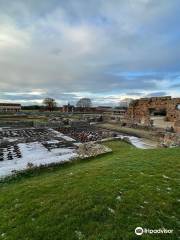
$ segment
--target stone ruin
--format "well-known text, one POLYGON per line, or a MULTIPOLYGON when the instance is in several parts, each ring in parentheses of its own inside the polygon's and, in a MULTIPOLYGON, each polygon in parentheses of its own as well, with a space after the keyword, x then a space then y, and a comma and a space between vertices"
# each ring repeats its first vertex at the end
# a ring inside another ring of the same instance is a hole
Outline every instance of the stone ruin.
POLYGON ((126 116, 126 119, 129 124, 135 124, 145 126, 155 126, 155 121, 159 121, 159 126, 163 128, 167 128, 168 127, 173 128, 176 132, 180 132, 180 124, 178 124, 180 120, 180 98, 172 98, 169 96, 165 97, 161 97, 143 98, 136 100, 132 101, 132 102, 129 106, 126 116))
POLYGON ((10 129, 4 129, 0 130, 0 145, 2 145, 9 141, 12 145, 12 142, 28 142, 41 141, 45 141, 53 138, 54 136, 54 135, 49 129, 43 128, 35 129, 37 128, 28 128, 14 129, 8 128, 10 129))
POLYGON ((89 143, 84 143, 79 145, 79 147, 77 151, 80 158, 86 158, 100 155, 105 153, 112 152, 112 150, 106 146, 104 146, 104 145, 91 142, 87 142, 89 143))
POLYGON ((115 137, 117 136, 117 133, 109 130, 102 130, 92 126, 88 126, 90 127, 85 127, 77 128, 67 127, 59 128, 58 131, 74 139, 79 142, 83 143, 86 142, 95 141, 99 141, 103 139, 115 137))
POLYGON ((172 98, 169 96, 165 97, 161 97, 143 98, 136 100, 132 101, 128 109, 126 116, 126 124, 130 126, 147 129, 148 130, 152 130, 157 132, 161 132, 162 136, 159 136, 159 139, 162 145, 167 147, 176 146, 180 146, 180 98, 172 98))
POLYGON ((41 166, 47 166, 53 164, 58 164, 72 161, 78 158, 84 158, 91 157, 103 154, 111 151, 111 149, 101 144, 94 142, 90 142, 86 143, 80 142, 62 133, 50 128, 39 129, 35 128, 28 128, 24 129, 0 129, 0 179, 9 175, 15 174, 20 171, 41 166))
POLYGON ((180 138, 178 134, 171 133, 169 132, 170 133, 165 133, 164 137, 161 139, 161 145, 165 147, 173 147, 180 146, 180 138))
POLYGON ((28 147, 32 144, 30 143, 38 142, 42 144, 49 152, 54 151, 54 149, 63 148, 72 148, 76 149, 77 147, 73 145, 71 141, 67 141, 64 137, 63 135, 59 136, 58 133, 54 133, 53 130, 44 128, 45 129, 28 128, 24 128, 26 129, 6 129, 0 130, 0 162, 4 161, 9 160, 21 159, 23 157, 22 154, 19 143, 20 144, 27 144, 28 147))

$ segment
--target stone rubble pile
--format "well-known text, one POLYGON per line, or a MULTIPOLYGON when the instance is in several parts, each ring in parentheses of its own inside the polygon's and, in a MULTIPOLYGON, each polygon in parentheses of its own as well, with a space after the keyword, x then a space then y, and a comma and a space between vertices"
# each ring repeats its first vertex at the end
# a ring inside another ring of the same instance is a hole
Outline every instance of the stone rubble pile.
POLYGON ((113 151, 109 148, 103 145, 91 142, 87 143, 84 143, 80 144, 78 149, 77 152, 80 158, 86 158, 101 155, 99 154, 109 153, 107 152, 111 152, 113 151))
POLYGON ((164 136, 164 137, 161 142, 162 142, 162 146, 167 147, 180 147, 180 134, 172 133, 166 133, 164 136))

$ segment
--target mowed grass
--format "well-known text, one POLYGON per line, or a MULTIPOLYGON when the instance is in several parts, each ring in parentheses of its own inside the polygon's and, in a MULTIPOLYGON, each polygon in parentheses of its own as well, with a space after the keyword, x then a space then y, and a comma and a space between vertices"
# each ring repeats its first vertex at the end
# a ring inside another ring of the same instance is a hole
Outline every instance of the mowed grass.
POLYGON ((80 239, 85 240, 100 240, 159 239, 178 239, 178 217, 180 200, 178 182, 178 166, 180 159, 180 148, 145 150, 137 149, 123 142, 117 141, 113 141, 105 144, 112 148, 113 152, 102 156, 66 165, 34 172, 28 176, 24 176, 0 184, 0 239, 17 240, 76 240, 80 239), (154 229, 165 228, 174 230, 173 234, 161 234, 155 235, 145 234, 140 237, 135 235, 134 229, 139 226, 145 228, 154 229))

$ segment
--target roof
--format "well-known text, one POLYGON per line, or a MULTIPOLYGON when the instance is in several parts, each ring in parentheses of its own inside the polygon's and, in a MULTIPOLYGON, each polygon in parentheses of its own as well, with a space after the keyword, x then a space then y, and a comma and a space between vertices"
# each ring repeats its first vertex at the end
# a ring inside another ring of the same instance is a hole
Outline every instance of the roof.
POLYGON ((21 104, 11 103, 0 103, 0 106, 8 106, 17 107, 21 107, 21 104))

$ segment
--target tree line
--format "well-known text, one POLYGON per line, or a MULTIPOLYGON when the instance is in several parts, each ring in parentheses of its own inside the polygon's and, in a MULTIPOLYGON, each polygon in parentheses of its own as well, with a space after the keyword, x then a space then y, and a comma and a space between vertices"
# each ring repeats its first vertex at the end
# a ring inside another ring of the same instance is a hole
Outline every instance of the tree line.
MULTIPOLYGON (((56 100, 53 98, 45 98, 42 103, 44 105, 38 105, 24 106, 23 105, 22 110, 39 110, 54 111, 58 109, 58 106, 56 100)), ((76 107, 81 108, 88 108, 92 107, 92 102, 90 98, 82 98, 78 100, 76 104, 76 107)))

